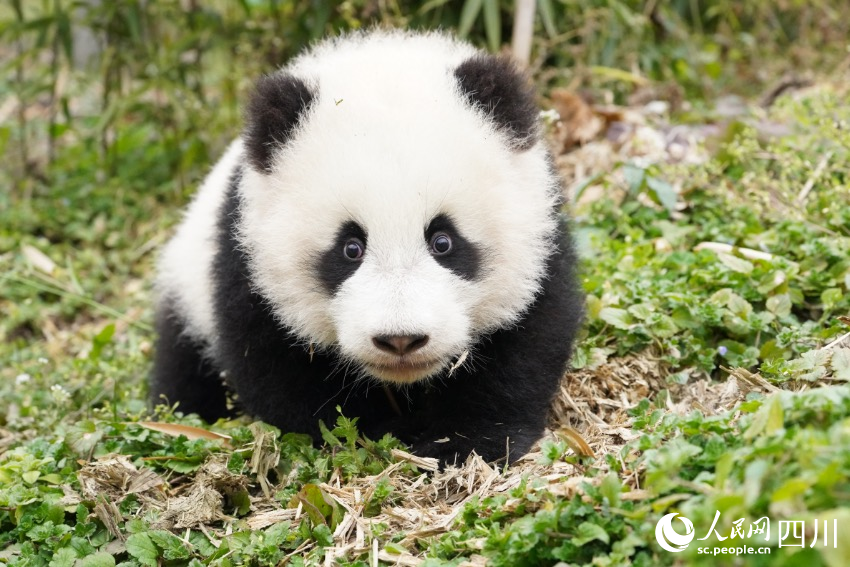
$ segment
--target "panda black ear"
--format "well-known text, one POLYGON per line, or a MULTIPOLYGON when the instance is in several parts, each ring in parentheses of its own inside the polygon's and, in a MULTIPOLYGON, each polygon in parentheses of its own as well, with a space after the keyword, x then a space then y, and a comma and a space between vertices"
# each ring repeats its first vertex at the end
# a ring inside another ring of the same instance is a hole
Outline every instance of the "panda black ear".
POLYGON ((246 111, 246 125, 244 135, 244 139, 250 164, 259 171, 269 173, 272 169, 272 159, 275 150, 287 143, 302 116, 309 108, 315 98, 315 93, 302 79, 282 73, 263 76, 258 82, 249 100, 246 111))
POLYGON ((508 57, 479 54, 468 59, 455 69, 454 75, 459 84, 461 92, 473 107, 483 110, 501 131, 505 133, 511 142, 513 149, 521 151, 531 148, 537 140, 538 109, 535 101, 533 88, 527 75, 508 57))

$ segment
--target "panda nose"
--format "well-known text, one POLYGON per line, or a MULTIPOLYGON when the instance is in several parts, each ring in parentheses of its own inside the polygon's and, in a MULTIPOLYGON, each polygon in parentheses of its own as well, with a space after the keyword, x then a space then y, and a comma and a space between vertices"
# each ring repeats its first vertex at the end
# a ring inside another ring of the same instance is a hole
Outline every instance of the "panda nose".
POLYGON ((373 344, 379 349, 390 354, 403 355, 409 354, 424 347, 429 341, 428 335, 379 335, 372 338, 373 344))

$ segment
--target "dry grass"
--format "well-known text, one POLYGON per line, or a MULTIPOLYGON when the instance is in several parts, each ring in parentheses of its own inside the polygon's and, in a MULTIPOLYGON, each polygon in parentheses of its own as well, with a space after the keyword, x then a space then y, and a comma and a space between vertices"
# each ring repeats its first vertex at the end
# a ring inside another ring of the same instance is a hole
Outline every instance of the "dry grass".
MULTIPOLYGON (((396 463, 375 476, 366 476, 343 483, 338 473, 318 487, 345 512, 333 533, 334 546, 325 549, 325 564, 332 565, 335 558, 369 554, 374 559, 401 565, 418 565, 422 561, 415 542, 447 533, 468 502, 496 495, 508 495, 504 511, 521 502, 510 498, 510 491, 531 478, 552 495, 568 498, 581 493, 585 484, 596 484, 603 475, 585 476, 583 466, 560 462, 544 465, 538 443, 529 454, 507 469, 498 468, 473 455, 462 465, 439 472, 436 461, 396 450, 396 463), (396 498, 376 515, 366 517, 365 510, 380 481, 389 482, 396 498), (399 533, 404 535, 392 550, 371 548, 376 539, 368 537, 380 523, 387 542, 399 533), (412 477, 405 463, 414 464, 422 473, 412 477), (400 555, 398 545, 409 551, 400 555)), ((545 439, 564 440, 577 452, 596 457, 594 466, 604 471, 606 455, 619 455, 625 444, 638 436, 632 429, 628 409, 665 389, 670 391, 669 410, 682 414, 697 409, 707 414, 728 410, 753 388, 768 390, 772 387, 739 371, 725 383, 713 383, 704 377, 677 387, 666 382, 671 369, 649 350, 641 354, 611 359, 565 375, 552 409, 545 439)), ((202 530, 214 544, 232 532, 236 519, 226 515, 223 507, 229 496, 248 487, 249 477, 230 473, 219 457, 211 458, 194 476, 165 479, 147 469, 137 469, 124 456, 110 455, 85 465, 79 473, 84 498, 100 500, 95 512, 119 539, 121 516, 115 505, 128 495, 136 493, 143 505, 141 514, 153 510, 158 518, 156 527, 177 530, 202 530)), ((595 174, 609 171, 625 159, 640 159, 648 163, 704 159, 699 138, 712 130, 694 127, 685 134, 646 114, 645 108, 595 108, 562 91, 555 105, 574 122, 559 120, 551 130, 552 145, 560 151, 557 162, 570 188, 595 174), (568 114, 565 103, 576 107, 568 114)), ((258 429, 250 468, 260 481, 251 491, 250 513, 241 520, 253 531, 284 521, 298 521, 305 513, 301 504, 286 508, 276 500, 267 473, 277 465, 280 455, 272 439, 258 429)), ((640 471, 625 468, 622 478, 632 490, 622 496, 626 500, 639 500, 649 496, 640 487, 640 471)), ((485 559, 474 555, 462 565, 484 565, 485 559)), ((316 544, 311 539, 292 554, 308 552, 316 544)), ((599 187, 584 191, 582 199, 592 198, 599 187)), ((81 496, 69 493, 67 503, 77 503, 81 496)))
MULTIPOLYGON (((396 463, 374 476, 360 477, 344 482, 337 471, 320 489, 343 513, 333 532, 333 546, 324 548, 326 566, 338 558, 369 554, 374 566, 378 560, 400 565, 419 565, 423 560, 418 542, 448 533, 468 503, 501 494, 507 498, 502 512, 522 503, 528 513, 534 512, 532 501, 511 497, 511 491, 532 478, 529 490, 544 490, 565 500, 582 493, 586 485, 598 484, 605 474, 609 455, 622 464, 619 476, 630 490, 621 495, 623 500, 643 500, 651 496, 641 488, 641 470, 627 467, 620 456, 627 443, 637 438, 628 411, 642 400, 667 390, 667 410, 682 415, 698 410, 707 416, 728 411, 753 391, 769 393, 778 390, 758 375, 742 369, 730 369, 726 382, 713 382, 707 376, 692 375, 685 385, 667 382, 672 370, 652 349, 638 354, 595 361, 584 369, 565 374, 552 409, 544 440, 565 441, 577 454, 594 456, 595 475, 589 476, 582 465, 560 461, 545 465, 539 442, 528 455, 507 469, 497 468, 473 454, 463 465, 438 472, 436 461, 396 450, 396 463), (382 481, 391 484, 393 498, 376 516, 365 514, 376 488, 382 481), (398 541, 391 549, 377 547, 378 538, 370 537, 379 523, 383 541, 398 541), (408 464, 415 465, 421 474, 411 474, 408 464)), ((211 457, 194 475, 165 478, 147 468, 138 468, 124 455, 108 455, 84 464, 78 474, 81 494, 67 488, 63 504, 70 507, 84 500, 97 502, 94 513, 120 543, 126 539, 120 528, 125 520, 117 506, 131 494, 141 502, 140 517, 150 513, 157 518, 154 527, 188 534, 200 529, 215 546, 240 525, 256 531, 284 521, 296 522, 306 513, 302 504, 286 506, 273 497, 282 484, 274 485, 267 479, 281 458, 273 434, 256 428, 250 470, 259 482, 252 487, 250 477, 230 472, 221 456, 211 457), (237 494, 250 494, 250 507, 246 516, 237 519, 224 512, 237 494)), ((552 144, 559 152, 557 163, 567 182, 570 198, 581 185, 581 201, 595 198, 618 183, 603 186, 585 182, 598 174, 607 173, 628 159, 645 163, 697 162, 705 159, 703 142, 718 129, 712 126, 673 127, 649 105, 632 108, 594 107, 567 93, 560 93, 560 107, 568 103, 577 107, 563 113, 578 123, 560 119, 551 130, 552 144)), ((59 353, 79 350, 80 322, 69 328, 51 327, 44 329, 49 351, 59 353)), ((22 438, 0 429, 0 452, 22 438)), ((289 555, 305 554, 317 544, 311 538, 289 555)), ((473 554, 463 565, 486 565, 484 557, 473 554)), ((103 322, 85 321, 85 328, 98 329, 103 322)), ((118 335, 127 331, 125 323, 119 322, 118 335)), ((466 542, 473 550, 477 542, 466 542)))

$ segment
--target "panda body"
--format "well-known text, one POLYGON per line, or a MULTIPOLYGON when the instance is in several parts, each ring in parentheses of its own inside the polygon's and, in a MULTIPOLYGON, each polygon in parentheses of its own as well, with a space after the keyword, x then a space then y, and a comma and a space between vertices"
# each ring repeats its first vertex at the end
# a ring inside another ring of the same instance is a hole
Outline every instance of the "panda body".
POLYGON ((475 450, 489 460, 520 458, 540 435, 581 319, 582 299, 575 276, 575 261, 566 226, 559 218, 560 185, 537 129, 537 110, 525 79, 509 62, 480 52, 445 35, 371 31, 321 43, 279 71, 260 80, 247 106, 245 130, 209 174, 163 253, 157 279, 157 350, 151 395, 212 420, 227 414, 226 390, 234 391, 243 410, 287 431, 305 432, 319 439, 318 422, 333 423, 337 405, 371 437, 390 431, 411 444, 416 452, 452 463, 475 450))

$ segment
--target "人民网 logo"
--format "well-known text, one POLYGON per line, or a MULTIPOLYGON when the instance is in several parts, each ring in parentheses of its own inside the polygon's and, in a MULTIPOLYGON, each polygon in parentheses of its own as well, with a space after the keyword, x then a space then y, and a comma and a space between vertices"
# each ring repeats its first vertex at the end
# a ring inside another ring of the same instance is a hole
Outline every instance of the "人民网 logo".
POLYGON ((690 520, 676 513, 671 513, 662 517, 657 524, 655 532, 656 538, 660 546, 667 551, 676 552, 684 551, 695 536, 694 526, 690 520), (672 527, 672 521, 679 515, 679 520, 685 525, 685 535, 679 533, 672 527))

